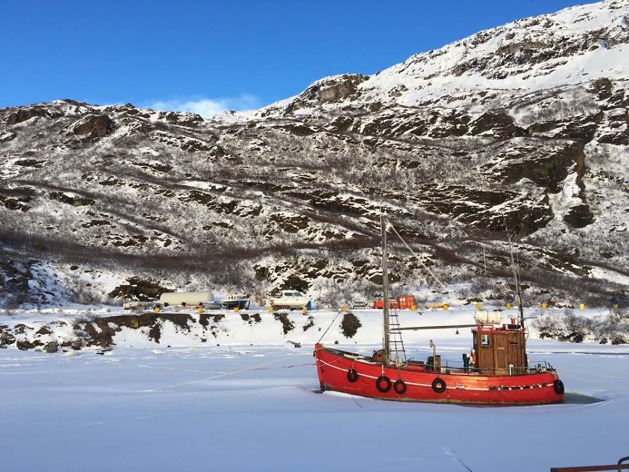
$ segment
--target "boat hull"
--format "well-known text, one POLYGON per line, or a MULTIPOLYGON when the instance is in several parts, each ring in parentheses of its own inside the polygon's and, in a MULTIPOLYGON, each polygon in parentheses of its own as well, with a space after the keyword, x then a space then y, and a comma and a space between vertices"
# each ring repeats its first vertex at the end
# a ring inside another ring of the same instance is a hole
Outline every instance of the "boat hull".
POLYGON ((564 401, 564 391, 563 384, 554 370, 549 370, 518 375, 484 375, 471 369, 452 369, 442 368, 437 371, 425 366, 409 364, 401 367, 385 366, 360 355, 325 347, 317 343, 314 353, 321 389, 379 399, 401 401, 470 404, 505 405, 532 405, 558 403, 564 401))
POLYGON ((221 305, 224 309, 230 310, 237 309, 241 310, 245 310, 249 309, 250 303, 250 299, 231 299, 229 300, 224 300, 221 305))

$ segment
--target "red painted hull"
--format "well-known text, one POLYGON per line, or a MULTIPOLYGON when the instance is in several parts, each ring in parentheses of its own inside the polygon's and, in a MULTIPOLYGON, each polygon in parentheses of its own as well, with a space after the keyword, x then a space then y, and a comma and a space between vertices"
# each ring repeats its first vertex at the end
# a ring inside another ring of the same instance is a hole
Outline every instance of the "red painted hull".
POLYGON ((538 372, 533 371, 523 375, 484 375, 470 370, 456 369, 442 369, 438 372, 421 365, 408 365, 398 368, 394 366, 386 367, 360 355, 325 347, 317 343, 314 353, 321 390, 331 390, 366 397, 398 401, 431 402, 465 404, 514 405, 529 405, 559 403, 564 400, 563 385, 554 369, 538 372))

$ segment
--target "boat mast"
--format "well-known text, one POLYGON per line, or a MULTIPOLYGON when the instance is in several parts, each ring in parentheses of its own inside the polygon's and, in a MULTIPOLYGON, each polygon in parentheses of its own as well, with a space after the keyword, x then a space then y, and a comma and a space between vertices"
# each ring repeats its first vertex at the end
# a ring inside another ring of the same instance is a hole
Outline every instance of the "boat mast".
POLYGON ((391 359, 390 354, 390 338, 389 315, 389 296, 388 277, 387 254, 386 223, 384 214, 381 210, 381 229, 382 263, 383 304, 383 345, 385 352, 385 363, 389 364, 391 359))
POLYGON ((519 273, 518 268, 515 261, 514 254, 514 250, 512 244, 510 236, 509 239, 509 248, 511 263, 516 290, 516 294, 519 312, 520 318, 520 324, 524 329, 524 320, 523 305, 522 292, 519 273))
POLYGON ((507 232, 508 235, 509 249, 511 261, 511 265, 513 273, 516 289, 516 293, 520 319, 519 319, 521 328, 524 332, 522 337, 524 360, 525 366, 528 366, 528 359, 526 347, 526 333, 524 323, 523 301, 521 284, 519 270, 515 260, 514 254, 514 250, 510 236, 507 232))

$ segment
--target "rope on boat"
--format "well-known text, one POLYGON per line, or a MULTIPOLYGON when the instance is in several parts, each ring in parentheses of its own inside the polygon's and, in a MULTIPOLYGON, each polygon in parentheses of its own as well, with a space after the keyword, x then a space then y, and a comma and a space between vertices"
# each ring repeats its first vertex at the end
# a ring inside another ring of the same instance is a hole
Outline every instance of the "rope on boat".
POLYGON ((333 319, 332 321, 319 339, 317 343, 321 343, 322 340, 329 330, 335 321, 338 317, 340 315, 341 311, 338 311, 336 315, 333 319))
MULTIPOLYGON (((162 387, 143 390, 140 393, 151 393, 165 391, 200 382, 209 380, 213 380, 230 375, 259 369, 266 366, 287 360, 300 354, 301 353, 294 353, 282 358, 256 365, 232 371, 224 372, 220 374, 209 376, 180 383, 168 385, 162 387)), ((295 367, 294 365, 289 367, 295 367)))
POLYGON ((444 291, 448 290, 447 288, 430 268, 426 265, 423 262, 406 242, 399 233, 393 225, 389 222, 390 227, 404 245, 410 252, 420 263, 436 281, 444 291))
POLYGON ((468 472, 473 472, 461 459, 454 451, 447 449, 445 449, 446 454, 453 456, 468 472))

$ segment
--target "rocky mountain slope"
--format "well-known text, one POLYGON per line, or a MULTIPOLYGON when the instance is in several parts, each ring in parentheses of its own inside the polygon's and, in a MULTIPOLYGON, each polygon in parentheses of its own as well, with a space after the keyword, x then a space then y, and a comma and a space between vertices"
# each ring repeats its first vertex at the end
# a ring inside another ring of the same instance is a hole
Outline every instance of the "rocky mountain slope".
POLYGON ((629 246, 626 239, 629 216, 629 131, 627 80, 629 76, 629 0, 611 0, 506 24, 412 58, 372 76, 345 75, 321 79, 297 96, 251 113, 229 113, 209 121, 192 114, 156 112, 127 105, 95 106, 68 100, 0 110, 0 302, 6 307, 55 303, 116 301, 125 296, 148 297, 167 289, 249 292, 261 305, 270 293, 281 288, 303 289, 317 300, 343 303, 357 294, 369 296, 379 290, 379 212, 382 207, 414 253, 399 243, 392 245, 392 276, 395 292, 415 292, 429 284, 440 290, 449 285, 448 299, 504 299, 512 289, 507 234, 512 235, 528 301, 584 301, 600 304, 627 297, 629 286, 629 246))

